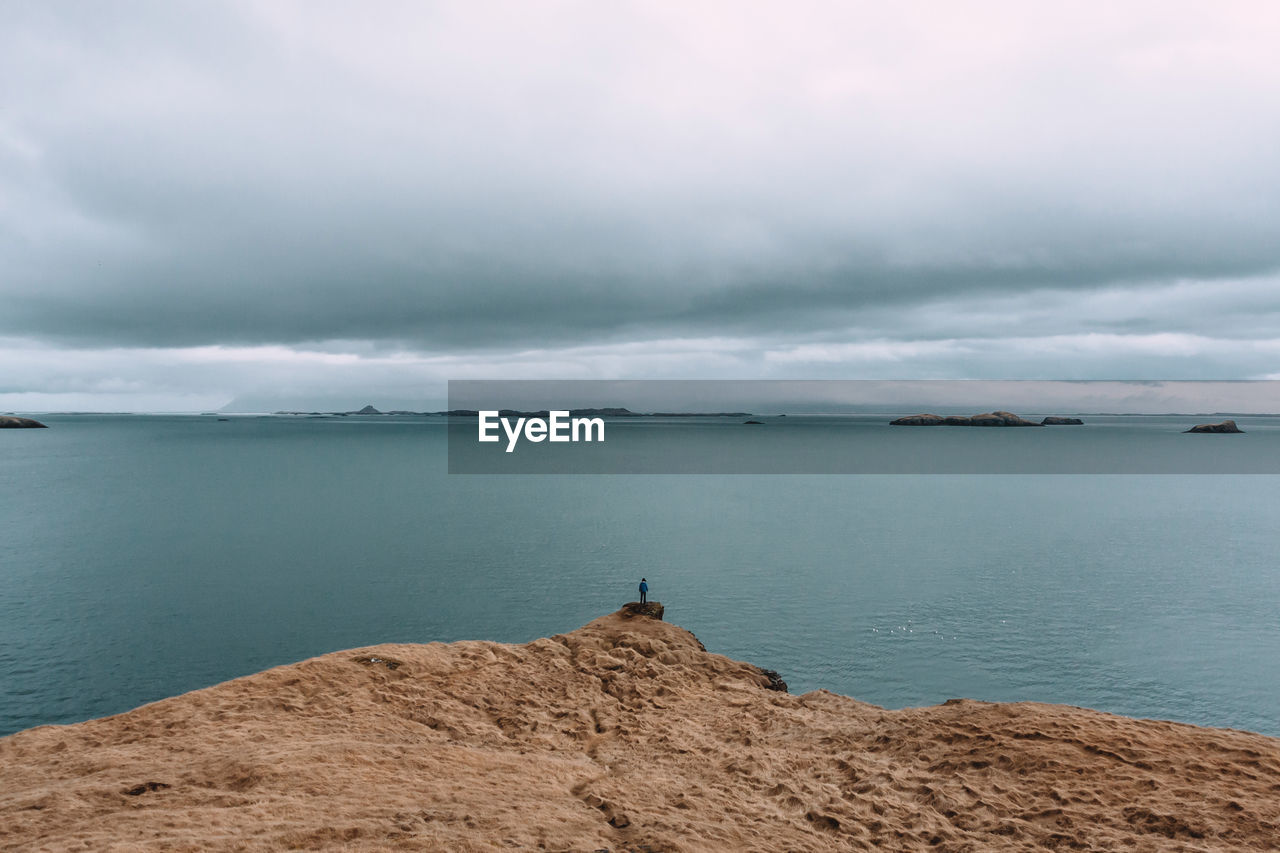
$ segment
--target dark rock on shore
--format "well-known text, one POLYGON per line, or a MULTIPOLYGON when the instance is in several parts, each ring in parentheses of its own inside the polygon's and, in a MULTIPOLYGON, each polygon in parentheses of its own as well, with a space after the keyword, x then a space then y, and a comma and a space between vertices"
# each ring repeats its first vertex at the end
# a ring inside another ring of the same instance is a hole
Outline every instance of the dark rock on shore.
POLYGON ((763 422, 755 420, 749 420, 744 422, 744 425, 762 425, 763 422))
POLYGON ((1194 426, 1183 432, 1185 433, 1243 433, 1244 431, 1238 428, 1234 420, 1229 419, 1218 423, 1202 424, 1194 426))
POLYGON ((0 415, 0 428, 48 428, 45 424, 32 419, 6 415, 0 415))
POLYGON ((658 620, 663 620, 664 608, 660 602, 627 602, 618 613, 625 618, 630 618, 638 616, 646 616, 658 620))
POLYGON ((944 417, 934 414, 920 414, 901 417, 891 421, 889 425, 928 426, 993 426, 997 427, 1020 426, 1039 426, 1043 425, 1006 411, 998 410, 997 411, 969 416, 950 416, 944 417))
POLYGON ((784 693, 788 693, 788 686, 777 671, 768 669, 759 668, 760 674, 769 680, 765 687, 766 689, 784 693))
POLYGON ((1080 418, 1055 416, 1047 416, 1040 423, 1045 426, 1052 425, 1083 425, 1083 421, 1080 418))

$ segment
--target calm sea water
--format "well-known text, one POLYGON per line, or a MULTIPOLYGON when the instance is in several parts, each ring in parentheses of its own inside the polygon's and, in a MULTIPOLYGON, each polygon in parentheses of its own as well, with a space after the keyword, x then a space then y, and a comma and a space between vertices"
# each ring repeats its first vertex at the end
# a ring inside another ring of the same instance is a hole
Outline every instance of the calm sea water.
MULTIPOLYGON (((375 643, 485 638, 516 643, 572 629, 629 601, 642 574, 672 621, 694 631, 711 650, 780 670, 795 693, 821 687, 889 707, 938 703, 950 697, 1061 702, 1131 715, 1280 733, 1280 478, 1268 475, 452 476, 446 474, 445 427, 428 419, 333 419, 89 416, 49 416, 50 430, 0 432, 0 735, 39 724, 75 722, 333 650, 375 643)), ((1187 419, 1133 418, 1088 426, 1090 442, 1162 441, 1187 419)), ((837 455, 847 443, 839 418, 813 437, 837 455)), ((723 425, 726 442, 746 434, 734 420, 723 425)), ((678 428, 663 438, 680 453, 678 428)))

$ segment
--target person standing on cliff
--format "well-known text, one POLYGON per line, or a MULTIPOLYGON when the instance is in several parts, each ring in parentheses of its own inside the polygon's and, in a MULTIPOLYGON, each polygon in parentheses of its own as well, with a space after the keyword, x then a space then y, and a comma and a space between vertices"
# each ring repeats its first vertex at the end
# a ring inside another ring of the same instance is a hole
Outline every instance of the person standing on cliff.
POLYGON ((642 579, 639 585, 640 599, 640 603, 647 603, 647 593, 649 588, 646 579, 642 577, 642 579))

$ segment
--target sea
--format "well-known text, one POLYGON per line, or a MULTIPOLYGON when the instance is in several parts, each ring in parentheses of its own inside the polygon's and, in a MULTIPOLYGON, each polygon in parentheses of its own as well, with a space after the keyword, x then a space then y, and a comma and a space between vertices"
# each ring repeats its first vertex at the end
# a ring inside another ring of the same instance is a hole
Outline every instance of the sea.
MULTIPOLYGON (((569 631, 632 600, 642 576, 671 621, 694 632, 710 650, 779 671, 794 693, 825 689, 889 708, 937 704, 951 698, 1062 703, 1126 715, 1280 734, 1280 477, 1272 473, 449 474, 446 421, 439 417, 48 415, 49 430, 0 430, 0 736, 34 726, 82 721, 331 651, 376 644, 483 639, 516 643, 569 631)), ((1246 436, 1181 436, 1187 417, 1086 417, 1084 426, 1021 431, 1022 454, 1057 454, 1044 470, 1063 471, 1057 442, 1068 441, 1119 458, 1140 458, 1145 448, 1244 440, 1259 459, 1280 459, 1280 419, 1238 419, 1246 436)), ((767 440, 737 419, 636 419, 625 427, 677 459, 710 434, 719 448, 767 440)), ((839 461, 855 428, 859 447, 903 440, 885 418, 862 416, 771 422, 767 430, 806 429, 805 453, 839 461)), ((939 427, 949 442, 992 441, 992 430, 939 427)))

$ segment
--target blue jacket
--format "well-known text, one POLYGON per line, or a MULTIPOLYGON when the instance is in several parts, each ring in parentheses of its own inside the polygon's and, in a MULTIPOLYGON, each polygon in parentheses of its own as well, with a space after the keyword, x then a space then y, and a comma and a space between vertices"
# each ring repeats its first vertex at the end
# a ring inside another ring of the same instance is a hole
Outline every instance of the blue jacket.
POLYGON ((647 582, 641 582, 639 586, 639 592, 647 592, 649 588, 647 582))

